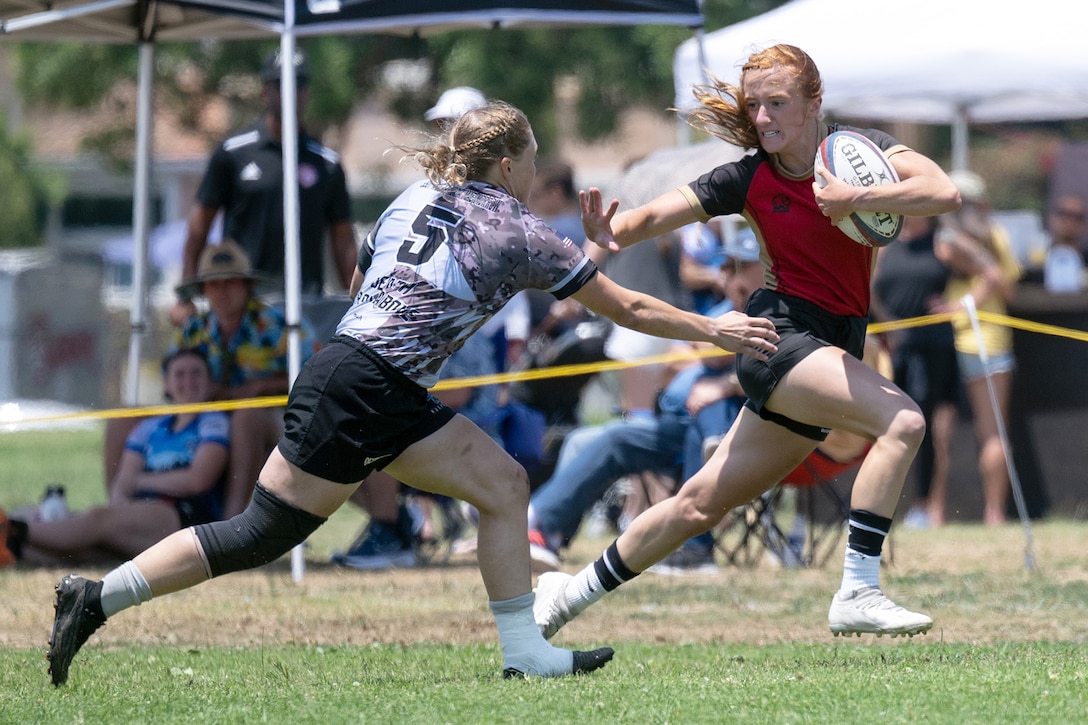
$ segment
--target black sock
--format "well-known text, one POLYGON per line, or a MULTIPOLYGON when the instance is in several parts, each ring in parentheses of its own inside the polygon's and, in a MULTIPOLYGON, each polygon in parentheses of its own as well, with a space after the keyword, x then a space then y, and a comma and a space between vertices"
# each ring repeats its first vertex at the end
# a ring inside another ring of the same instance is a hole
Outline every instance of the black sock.
POLYGON ((84 601, 84 609, 101 622, 105 622, 107 618, 103 611, 101 597, 103 586, 103 581, 95 581, 90 583, 86 591, 86 597, 84 601))
POLYGON ((638 576, 638 572, 631 571, 623 562, 618 553, 617 542, 613 542, 599 559, 594 563, 595 573, 606 591, 612 591, 625 582, 638 576))
POLYGON ((891 519, 865 510, 851 509, 849 518, 848 548, 868 556, 880 556, 883 544, 892 523, 891 519))

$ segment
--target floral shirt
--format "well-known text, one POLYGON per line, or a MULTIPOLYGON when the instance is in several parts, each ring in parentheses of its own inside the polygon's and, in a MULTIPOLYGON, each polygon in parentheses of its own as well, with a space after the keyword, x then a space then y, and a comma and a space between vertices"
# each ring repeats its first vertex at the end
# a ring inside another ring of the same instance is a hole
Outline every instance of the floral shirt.
MULTIPOLYGON (((236 387, 249 381, 262 379, 288 371, 288 330, 284 313, 255 298, 250 298, 240 330, 229 340, 222 339, 217 315, 212 311, 192 316, 177 334, 174 343, 177 347, 200 349, 206 354, 214 381, 229 387, 236 387)), ((308 322, 303 321, 300 331, 300 342, 303 362, 315 351, 315 335, 308 322)))

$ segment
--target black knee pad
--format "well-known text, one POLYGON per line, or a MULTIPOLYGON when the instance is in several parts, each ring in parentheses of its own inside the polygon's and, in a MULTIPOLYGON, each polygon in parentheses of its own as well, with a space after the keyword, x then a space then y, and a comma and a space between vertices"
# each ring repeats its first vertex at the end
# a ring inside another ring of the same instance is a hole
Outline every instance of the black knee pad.
POLYGON ((212 577, 257 567, 275 560, 303 541, 327 520, 309 513, 287 503, 257 483, 252 499, 244 511, 228 520, 195 526, 194 532, 200 542, 212 577))

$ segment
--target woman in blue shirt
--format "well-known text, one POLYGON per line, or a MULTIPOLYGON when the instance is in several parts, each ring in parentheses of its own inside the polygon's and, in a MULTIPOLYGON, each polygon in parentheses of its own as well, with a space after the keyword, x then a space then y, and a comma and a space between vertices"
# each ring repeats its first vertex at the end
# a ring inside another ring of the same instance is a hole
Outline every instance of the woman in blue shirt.
MULTIPOLYGON (((71 565, 128 559, 178 529, 219 519, 223 511, 223 477, 227 467, 229 422, 224 412, 192 412, 152 417, 141 422, 128 437, 125 451, 111 488, 110 502, 57 521, 11 521, 7 545, 21 562, 40 565, 71 565)), ((181 404, 207 401, 212 384, 206 357, 194 349, 177 349, 168 354, 163 363, 164 386, 168 400, 181 404)))

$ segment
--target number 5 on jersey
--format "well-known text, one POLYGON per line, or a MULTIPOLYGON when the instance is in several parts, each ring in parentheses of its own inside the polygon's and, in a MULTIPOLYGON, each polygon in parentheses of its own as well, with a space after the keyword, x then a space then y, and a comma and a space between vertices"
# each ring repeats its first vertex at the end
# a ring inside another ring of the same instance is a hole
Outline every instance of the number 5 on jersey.
POLYGON ((416 266, 427 262, 441 245, 448 241, 451 230, 461 223, 464 215, 455 210, 432 204, 424 208, 413 223, 412 228, 415 236, 405 239, 397 255, 398 261, 409 265, 416 266))

